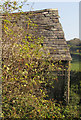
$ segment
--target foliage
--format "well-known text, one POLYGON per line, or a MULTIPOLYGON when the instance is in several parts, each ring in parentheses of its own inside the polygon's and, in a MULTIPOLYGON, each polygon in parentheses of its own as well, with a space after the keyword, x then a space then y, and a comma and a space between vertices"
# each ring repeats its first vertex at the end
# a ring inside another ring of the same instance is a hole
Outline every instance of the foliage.
POLYGON ((12 1, 10 0, 4 0, 6 1, 1 0, 0 7, 0 13, 8 14, 9 13, 16 11, 21 12, 22 11, 22 7, 25 5, 29 5, 25 3, 27 3, 27 0, 20 1, 20 2, 17 0, 12 1))
MULTIPOLYGON (((25 33, 23 29, 20 25, 19 27, 15 22, 12 23, 13 20, 12 20, 15 16, 16 15, 12 14, 7 13, 10 11, 6 11, 8 12, 5 14, 4 25, 3 34, 4 32, 3 41, 3 78, 2 76, 3 84, 3 115, 6 119, 7 117, 14 118, 20 118, 28 116, 32 114, 36 117, 40 107, 40 104, 43 104, 43 100, 46 96, 46 90, 44 86, 43 88, 42 85, 43 83, 45 87, 48 84, 49 77, 52 78, 51 76, 49 76, 49 71, 54 69, 55 68, 53 62, 50 60, 52 59, 46 59, 44 60, 43 56, 45 56, 43 50, 40 50, 44 47, 40 44, 42 43, 42 38, 39 38, 34 36, 28 32, 32 25, 33 29, 36 27, 28 17, 27 18, 26 25, 28 26, 26 31, 25 33), (47 72, 47 77, 46 75, 47 72), (38 106, 39 104, 39 108, 38 106)), ((13 4, 15 3, 9 1, 3 4, 3 9, 5 13, 4 7, 4 5, 7 5, 9 8, 16 4, 18 3, 13 4)), ((17 22, 21 14, 17 14, 16 18, 17 22)), ((51 82, 52 81, 49 81, 49 85, 52 85, 51 82)))
POLYGON ((77 52, 78 48, 80 51, 81 47, 81 43, 80 45, 81 41, 78 39, 74 39, 76 40, 68 41, 67 42, 69 46, 70 44, 70 50, 72 54, 71 53, 72 58, 71 69, 71 81, 70 85, 71 83, 70 88, 70 104, 73 108, 75 105, 76 109, 75 112, 77 109, 79 117, 81 117, 81 69, 80 68, 81 64, 80 60, 81 62, 81 57, 80 52, 78 55, 77 52))
POLYGON ((67 41, 67 43, 70 49, 70 53, 73 54, 75 54, 80 55, 81 47, 81 40, 77 38, 74 38, 74 39, 67 41))
MULTIPOLYGON (((50 57, 49 59, 49 55, 48 53, 47 58, 43 57, 45 56, 45 47, 44 49, 41 43, 43 42, 43 38, 44 37, 40 38, 36 36, 32 32, 30 35, 29 29, 30 31, 32 25, 35 34, 35 27, 37 27, 37 25, 33 24, 31 20, 27 17, 27 22, 26 20, 27 29, 25 33, 23 27, 19 26, 14 22, 12 22, 12 20, 15 16, 14 14, 9 14, 8 8, 4 5, 6 5, 9 7, 10 11, 17 9, 12 7, 14 5, 19 4, 12 2, 8 1, 3 4, 3 7, 4 12, 7 11, 6 16, 4 20, 4 27, 3 31, 4 35, 2 39, 3 45, 3 60, 2 65, 3 75, 2 79, 3 91, 2 97, 3 107, 2 105, 3 113, 3 119, 15 119, 19 118, 24 119, 31 119, 35 120, 48 119, 68 119, 77 118, 78 116, 78 111, 76 107, 74 107, 67 105, 66 107, 61 104, 63 103, 57 103, 54 99, 46 100, 44 99, 47 97, 47 93, 46 86, 48 85, 53 88, 54 82, 52 81, 57 80, 57 77, 53 75, 54 76, 50 75, 50 71, 55 71, 53 70, 59 69, 58 64, 54 64, 54 60, 53 62, 50 57), (72 112, 74 108, 75 112, 72 112), (12 8, 14 9, 10 9, 10 7, 12 8)), ((21 17, 20 14, 16 14, 16 22, 20 17, 21 17)))
POLYGON ((71 90, 70 97, 70 103, 72 106, 76 106, 78 112, 80 117, 81 117, 81 72, 77 71, 71 71, 71 88, 70 92, 71 90))

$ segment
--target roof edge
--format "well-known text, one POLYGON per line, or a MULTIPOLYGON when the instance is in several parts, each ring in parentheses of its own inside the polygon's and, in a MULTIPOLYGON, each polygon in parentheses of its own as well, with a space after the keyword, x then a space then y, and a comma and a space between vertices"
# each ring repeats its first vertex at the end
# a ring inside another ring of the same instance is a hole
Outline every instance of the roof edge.
MULTIPOLYGON (((28 13, 26 14, 31 13, 37 13, 50 12, 57 12, 58 14, 58 9, 57 8, 53 9, 54 8, 47 8, 49 9, 44 9, 32 11, 19 12, 11 13, 8 14, 12 14, 22 14, 20 13, 25 14, 28 13)), ((1 14, 0 16, 4 16, 4 14, 1 14)))

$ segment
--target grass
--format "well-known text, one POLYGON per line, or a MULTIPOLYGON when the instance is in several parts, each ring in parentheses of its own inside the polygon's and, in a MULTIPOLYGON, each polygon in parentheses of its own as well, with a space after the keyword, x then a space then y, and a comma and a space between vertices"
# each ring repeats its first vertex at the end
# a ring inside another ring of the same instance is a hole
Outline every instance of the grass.
POLYGON ((72 62, 71 65, 71 70, 76 71, 77 71, 81 72, 81 66, 80 68, 81 64, 81 61, 74 61, 76 62, 72 62))
POLYGON ((77 71, 81 72, 81 55, 79 54, 80 55, 76 54, 71 54, 72 58, 71 66, 71 70, 75 71, 79 72, 77 71))
POLYGON ((71 96, 71 101, 72 99, 71 104, 73 104, 73 107, 75 103, 77 108, 78 107, 79 116, 81 119, 81 55, 73 54, 72 55, 71 69, 71 75, 70 84, 70 88, 72 93, 71 96))

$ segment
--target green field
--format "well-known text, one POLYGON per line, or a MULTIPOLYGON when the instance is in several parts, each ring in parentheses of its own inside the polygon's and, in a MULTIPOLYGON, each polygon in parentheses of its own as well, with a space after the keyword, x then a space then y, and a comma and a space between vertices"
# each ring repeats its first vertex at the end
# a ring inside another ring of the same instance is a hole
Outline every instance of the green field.
POLYGON ((75 62, 71 63, 71 70, 76 71, 81 71, 81 66, 80 68, 81 64, 81 60, 80 62, 75 62))
POLYGON ((76 71, 81 71, 81 55, 74 54, 70 55, 72 56, 71 69, 71 70, 76 71))

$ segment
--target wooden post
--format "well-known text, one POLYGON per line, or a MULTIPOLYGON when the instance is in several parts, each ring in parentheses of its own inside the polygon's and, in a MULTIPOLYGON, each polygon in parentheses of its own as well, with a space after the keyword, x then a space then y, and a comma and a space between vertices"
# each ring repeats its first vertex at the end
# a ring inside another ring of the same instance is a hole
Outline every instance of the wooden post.
POLYGON ((67 90, 68 94, 67 92, 67 97, 68 101, 67 99, 68 105, 69 103, 70 91, 70 60, 68 63, 68 92, 67 90))
POLYGON ((70 61, 67 61, 65 64, 65 83, 64 96, 65 104, 69 104, 69 101, 70 97, 69 99, 70 95, 70 61))
POLYGON ((0 13, 0 119, 2 116, 2 106, 1 108, 2 104, 2 15, 0 13))
POLYGON ((2 106, 1 108, 2 104, 2 66, 1 68, 2 64, 2 15, 0 13, 0 119, 2 115, 2 106))

